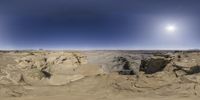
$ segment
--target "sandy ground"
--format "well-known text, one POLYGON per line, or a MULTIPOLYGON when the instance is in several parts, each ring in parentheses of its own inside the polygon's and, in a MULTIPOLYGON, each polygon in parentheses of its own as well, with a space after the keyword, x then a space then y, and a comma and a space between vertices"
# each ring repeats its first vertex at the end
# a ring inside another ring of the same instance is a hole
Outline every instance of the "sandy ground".
MULTIPOLYGON (((69 100, 129 100, 194 100, 198 100, 200 94, 199 77, 198 69, 199 68, 195 69, 195 73, 191 73, 191 69, 198 64, 198 58, 199 53, 184 55, 185 58, 181 59, 176 66, 184 64, 188 66, 192 66, 187 72, 188 68, 182 67, 186 69, 174 72, 174 68, 171 63, 176 63, 177 58, 172 58, 168 64, 165 64, 165 68, 154 73, 150 74, 146 74, 141 71, 136 74, 132 75, 121 75, 112 70, 111 68, 107 69, 107 67, 113 66, 113 62, 110 64, 114 56, 120 56, 127 55, 131 56, 134 60, 138 62, 138 56, 140 57, 141 55, 147 57, 152 54, 135 53, 125 52, 122 53, 118 51, 112 52, 99 51, 97 52, 83 52, 79 53, 75 52, 69 52, 65 53, 61 52, 48 52, 46 51, 38 52, 23 52, 15 53, 17 52, 0 53, 0 100, 69 100), (43 74, 49 72, 52 76, 48 76, 48 74, 43 74), (189 75, 184 73, 183 71, 190 73, 189 75), (186 60, 192 60, 187 63, 186 60), (45 57, 44 62, 43 57, 45 57), (194 60, 197 60, 195 63, 194 60), (104 66, 106 69, 105 71, 104 66)), ((158 59, 159 63, 155 63, 160 65, 160 58, 158 59)), ((176 53, 171 56, 180 55, 176 53)), ((150 63, 154 61, 149 59, 150 63)), ((183 55, 181 52, 181 56, 183 55)))
POLYGON ((121 99, 126 100, 197 100, 200 98, 194 97, 187 98, 183 97, 184 98, 180 97, 156 97, 158 98, 154 97, 156 98, 146 97, 135 97, 129 98, 125 97, 121 97, 115 98, 117 97, 111 98, 102 98, 94 97, 90 95, 75 95, 71 94, 74 96, 65 95, 67 96, 48 96, 44 97, 46 96, 36 97, 35 96, 29 97, 13 98, 2 98, 2 100, 64 100, 68 99, 73 100, 81 100, 79 99, 84 100, 123 100, 121 99))

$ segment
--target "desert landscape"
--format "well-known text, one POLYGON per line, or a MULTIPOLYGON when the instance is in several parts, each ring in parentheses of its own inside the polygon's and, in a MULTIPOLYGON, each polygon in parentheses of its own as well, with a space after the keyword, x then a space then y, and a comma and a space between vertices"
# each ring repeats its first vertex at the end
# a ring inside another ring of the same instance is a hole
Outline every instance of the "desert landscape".
POLYGON ((0 100, 200 100, 200 6, 200 0, 0 0, 0 100))
POLYGON ((152 100, 161 99, 168 100, 172 99, 177 100, 197 100, 200 95, 200 52, 196 51, 123 51, 118 50, 83 51, 58 51, 36 50, 31 50, 27 51, 0 51, 0 100, 69 100, 120 100, 152 100))

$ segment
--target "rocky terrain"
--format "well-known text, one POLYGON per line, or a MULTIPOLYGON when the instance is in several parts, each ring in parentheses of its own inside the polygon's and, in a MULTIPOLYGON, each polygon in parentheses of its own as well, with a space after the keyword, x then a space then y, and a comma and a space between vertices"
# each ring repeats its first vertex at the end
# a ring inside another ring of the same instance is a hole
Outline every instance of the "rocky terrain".
POLYGON ((3 100, 44 100, 56 100, 54 99, 63 100, 69 99, 76 100, 117 100, 133 100, 133 98, 139 100, 148 100, 163 99, 167 100, 172 99, 179 100, 197 100, 200 96, 200 52, 176 51, 45 51, 42 50, 38 51, 0 51, 0 99, 3 100))

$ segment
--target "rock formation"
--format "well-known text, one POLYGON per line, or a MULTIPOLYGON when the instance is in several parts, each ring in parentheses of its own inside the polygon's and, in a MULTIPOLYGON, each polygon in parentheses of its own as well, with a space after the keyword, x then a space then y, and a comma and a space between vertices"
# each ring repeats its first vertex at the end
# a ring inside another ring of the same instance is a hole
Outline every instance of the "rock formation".
POLYGON ((105 93, 104 89, 109 91, 114 94, 119 92, 131 93, 131 95, 141 95, 143 96, 148 95, 171 96, 177 95, 186 96, 200 96, 200 66, 199 68, 200 62, 200 53, 185 53, 180 52, 167 54, 158 53, 154 53, 144 54, 146 53, 136 54, 128 52, 61 52, 57 52, 43 51, 41 52, 31 52, 9 53, 1 54, 0 59, 6 58, 13 59, 13 61, 6 62, 6 61, 2 64, 0 64, 0 94, 6 96, 18 96, 29 95, 25 94, 35 90, 30 89, 26 89, 26 86, 34 87, 43 86, 62 86, 66 87, 72 92, 77 91, 75 92, 85 91, 82 93, 88 92, 105 93), (5 63, 9 63, 6 66, 5 63))

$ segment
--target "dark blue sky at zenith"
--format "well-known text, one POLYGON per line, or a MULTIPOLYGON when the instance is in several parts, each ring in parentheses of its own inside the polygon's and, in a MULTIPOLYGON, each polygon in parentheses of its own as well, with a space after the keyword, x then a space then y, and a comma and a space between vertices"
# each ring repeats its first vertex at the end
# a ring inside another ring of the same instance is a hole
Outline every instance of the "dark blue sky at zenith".
POLYGON ((36 49, 40 48, 47 49, 183 49, 200 48, 200 0, 0 0, 0 49, 36 49), (170 24, 176 25, 176 32, 170 34, 164 29, 170 24))

